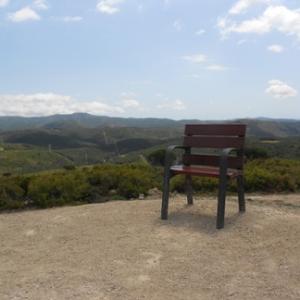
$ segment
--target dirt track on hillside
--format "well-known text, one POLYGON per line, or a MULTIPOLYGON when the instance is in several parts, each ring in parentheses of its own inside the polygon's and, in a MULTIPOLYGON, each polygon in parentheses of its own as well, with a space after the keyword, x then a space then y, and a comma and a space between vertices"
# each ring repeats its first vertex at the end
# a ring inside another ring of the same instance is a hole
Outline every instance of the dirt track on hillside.
POLYGON ((219 231, 215 230, 215 220, 216 200, 211 198, 197 199, 194 207, 187 207, 183 198, 179 196, 171 200, 169 221, 160 221, 160 200, 143 200, 127 202, 120 201, 98 204, 5 214, 0 214, 0 300, 23 299, 49 300, 80 299, 123 300, 130 299, 168 300, 237 299, 241 300, 266 299, 300 299, 300 195, 295 195, 249 196, 246 215, 237 214, 237 201, 227 201, 225 229, 219 231))

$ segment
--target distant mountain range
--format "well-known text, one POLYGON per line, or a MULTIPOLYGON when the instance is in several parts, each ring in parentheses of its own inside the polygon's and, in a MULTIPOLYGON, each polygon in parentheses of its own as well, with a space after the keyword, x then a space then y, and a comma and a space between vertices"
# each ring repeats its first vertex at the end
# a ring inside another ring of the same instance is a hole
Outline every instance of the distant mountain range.
MULTIPOLYGON (((219 121, 182 120, 178 121, 169 119, 149 118, 121 118, 102 116, 96 116, 84 113, 77 113, 69 115, 56 115, 44 117, 0 117, 0 136, 1 140, 7 143, 16 143, 33 145, 38 146, 48 146, 50 143, 53 147, 62 148, 91 147, 97 147, 107 151, 113 151, 117 146, 121 152, 133 151, 136 149, 146 148, 168 142, 180 138, 183 132, 184 124, 191 123, 215 123, 219 121)), ((261 118, 255 119, 242 119, 223 121, 229 123, 246 123, 248 130, 247 135, 253 137, 264 139, 272 139, 290 137, 300 137, 300 120, 273 119, 261 118)))
POLYGON ((6 131, 7 130, 30 129, 45 127, 48 128, 78 126, 87 128, 108 127, 137 127, 142 128, 165 127, 173 127, 180 126, 183 121, 177 121, 169 119, 149 118, 123 118, 91 115, 86 113, 75 113, 68 115, 56 115, 41 117, 30 117, 8 116, 0 116, 0 130, 6 131))

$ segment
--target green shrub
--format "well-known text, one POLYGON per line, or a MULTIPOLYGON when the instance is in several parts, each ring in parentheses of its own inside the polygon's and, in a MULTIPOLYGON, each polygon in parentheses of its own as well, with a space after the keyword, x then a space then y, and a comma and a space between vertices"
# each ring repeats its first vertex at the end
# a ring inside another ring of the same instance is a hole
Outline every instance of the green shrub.
POLYGON ((75 165, 66 165, 62 167, 66 170, 75 170, 76 169, 75 165))
MULTIPOLYGON (((245 166, 245 190, 248 192, 295 192, 300 190, 300 161, 277 159, 257 159, 248 162, 245 166)), ((194 176, 193 179, 193 187, 196 192, 210 192, 217 191, 218 187, 218 180, 213 178, 199 177, 194 176)), ((185 183, 184 176, 177 176, 171 180, 171 191, 185 192, 185 183)), ((230 191, 236 191, 236 183, 234 179, 228 182, 230 191)))
POLYGON ((253 147, 247 147, 245 150, 245 154, 246 158, 250 160, 257 159, 261 159, 261 158, 265 159, 269 157, 269 154, 267 150, 263 148, 253 147))
POLYGON ((2 176, 7 177, 9 177, 13 175, 9 172, 6 172, 2 174, 2 176))
MULTIPOLYGON (((0 181, 0 209, 11 209, 22 208, 30 206, 42 208, 69 204, 93 202, 100 202, 115 199, 127 199, 136 198, 141 194, 147 195, 147 192, 154 187, 162 188, 162 168, 157 168, 144 164, 124 164, 116 165, 108 164, 86 168, 71 170, 60 172, 37 174, 30 176, 2 177, 0 181)), ((300 161, 279 159, 256 159, 248 162, 245 166, 245 187, 247 192, 295 192, 300 190, 300 161)), ((196 192, 217 192, 218 188, 218 180, 213 178, 199 177, 193 176, 193 187, 196 192)), ((177 176, 171 179, 171 191, 185 192, 184 176, 177 176)), ((236 191, 236 186, 235 181, 230 181, 229 190, 236 191)))
POLYGON ((23 189, 25 197, 26 195, 27 197, 28 190, 28 186, 31 180, 32 180, 32 176, 16 176, 18 177, 14 177, 13 182, 17 185, 23 189))
POLYGON ((28 196, 34 206, 42 208, 65 205, 66 204, 80 202, 86 202, 89 196, 89 185, 83 176, 77 176, 75 174, 57 173, 59 174, 43 176, 36 177, 29 183, 28 192, 28 196))
POLYGON ((88 173, 88 181, 90 185, 95 186, 97 187, 100 195, 107 195, 111 189, 115 189, 117 187, 119 179, 119 174, 117 174, 111 170, 98 169, 94 169, 88 173))
POLYGON ((260 159, 249 162, 246 166, 245 173, 245 179, 246 177, 245 186, 247 191, 255 192, 259 191, 268 192, 285 192, 289 191, 294 192, 300 189, 300 161, 294 161, 282 159, 270 159, 264 160, 260 159))
POLYGON ((22 208, 26 206, 26 203, 24 197, 25 193, 23 189, 12 181, 1 181, 0 184, 0 208, 3 209, 15 209, 22 208))
POLYGON ((88 174, 88 180, 91 185, 97 187, 100 195, 105 196, 109 195, 111 190, 116 190, 118 195, 125 199, 136 198, 140 193, 147 194, 148 190, 155 186, 159 186, 161 182, 158 178, 157 173, 155 169, 145 165, 140 164, 138 165, 129 165, 107 165, 94 167, 88 174))
POLYGON ((155 184, 149 173, 145 173, 137 169, 135 170, 122 170, 117 190, 118 194, 126 198, 127 199, 133 198, 137 198, 140 194, 147 194, 149 189, 151 189, 155 184))
MULTIPOLYGON (((150 153, 147 157, 148 160, 152 165, 157 166, 163 166, 165 165, 165 161, 166 151, 165 149, 159 149, 150 153)), ((173 162, 176 158, 176 154, 174 152, 171 154, 172 156, 171 158, 173 162)))

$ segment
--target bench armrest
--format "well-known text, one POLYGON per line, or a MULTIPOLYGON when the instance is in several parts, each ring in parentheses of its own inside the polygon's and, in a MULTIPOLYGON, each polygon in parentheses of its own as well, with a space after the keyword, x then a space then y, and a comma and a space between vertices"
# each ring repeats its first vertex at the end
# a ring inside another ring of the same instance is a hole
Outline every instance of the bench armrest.
POLYGON ((179 149, 186 150, 191 148, 191 147, 180 145, 171 145, 169 146, 168 146, 166 151, 169 153, 175 151, 173 150, 179 149))
POLYGON ((230 154, 232 151, 236 150, 236 148, 226 148, 222 150, 221 154, 221 158, 224 157, 225 158, 226 157, 227 158, 230 154))

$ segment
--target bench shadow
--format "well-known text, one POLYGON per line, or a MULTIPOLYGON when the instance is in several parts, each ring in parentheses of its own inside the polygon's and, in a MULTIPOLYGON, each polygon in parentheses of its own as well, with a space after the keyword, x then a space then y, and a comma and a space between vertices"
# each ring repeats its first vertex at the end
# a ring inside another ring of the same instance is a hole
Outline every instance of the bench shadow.
POLYGON ((238 212, 229 214, 225 216, 225 224, 224 228, 220 230, 216 229, 216 213, 215 215, 204 212, 199 212, 187 211, 185 207, 184 209, 173 212, 169 212, 168 220, 161 220, 161 224, 165 226, 171 226, 175 228, 184 228, 188 230, 191 230, 196 232, 203 233, 210 235, 214 235, 222 232, 231 230, 235 226, 237 225, 238 221, 242 216, 242 214, 238 212))

